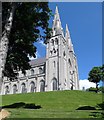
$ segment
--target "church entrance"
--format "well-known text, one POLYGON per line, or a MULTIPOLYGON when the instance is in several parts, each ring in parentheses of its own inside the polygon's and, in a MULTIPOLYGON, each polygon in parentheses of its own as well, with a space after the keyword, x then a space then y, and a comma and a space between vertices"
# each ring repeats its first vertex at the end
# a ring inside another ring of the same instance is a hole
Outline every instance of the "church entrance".
POLYGON ((22 83, 22 93, 26 93, 27 91, 25 83, 22 83))
POLYGON ((15 85, 17 84, 13 85, 13 93, 14 95, 17 91, 17 85, 15 85))
POLYGON ((8 94, 9 92, 9 86, 6 86, 5 89, 5 94, 8 94))
POLYGON ((44 92, 45 90, 45 82, 46 81, 42 80, 40 82, 40 92, 44 92))
POLYGON ((32 82, 30 84, 30 92, 35 92, 35 84, 36 83, 32 82))
POLYGON ((57 90, 57 79, 55 77, 52 82, 52 85, 53 89, 52 87, 53 91, 56 90, 57 90))

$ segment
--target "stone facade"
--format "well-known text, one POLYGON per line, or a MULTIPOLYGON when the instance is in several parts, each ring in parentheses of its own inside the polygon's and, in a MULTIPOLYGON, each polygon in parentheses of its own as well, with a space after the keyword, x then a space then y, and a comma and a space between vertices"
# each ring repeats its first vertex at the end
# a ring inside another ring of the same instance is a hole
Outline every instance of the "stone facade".
POLYGON ((58 10, 57 6, 56 9, 53 22, 52 31, 52 37, 46 41, 46 58, 42 58, 33 60, 30 62, 31 68, 32 66, 31 70, 27 70, 26 73, 25 77, 20 70, 18 80, 10 82, 8 79, 9 78, 4 78, 4 81, 2 85, 2 94, 12 94, 19 93, 38 92, 45 91, 64 90, 78 90, 79 88, 78 72, 78 68, 76 56, 74 52, 73 45, 71 41, 70 33, 69 32, 67 24, 66 27, 66 32, 64 37, 64 35, 58 11, 58 10))

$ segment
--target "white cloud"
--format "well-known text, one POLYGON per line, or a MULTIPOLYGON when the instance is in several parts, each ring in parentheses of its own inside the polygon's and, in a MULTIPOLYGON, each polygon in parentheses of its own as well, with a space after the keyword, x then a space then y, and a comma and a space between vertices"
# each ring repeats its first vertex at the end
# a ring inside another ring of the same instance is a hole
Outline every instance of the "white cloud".
POLYGON ((35 59, 42 57, 41 56, 37 50, 36 54, 36 58, 35 59))
POLYGON ((43 46, 46 47, 46 45, 42 40, 38 42, 43 46))
POLYGON ((28 54, 29 60, 34 60, 36 58, 32 57, 31 58, 28 54))
POLYGON ((86 89, 92 87, 96 87, 96 84, 92 82, 88 82, 90 81, 86 79, 82 80, 79 80, 79 86, 81 91, 83 88, 86 89))
POLYGON ((30 57, 28 54, 29 60, 33 60, 41 57, 41 56, 37 50, 36 54, 36 58, 32 57, 34 56, 30 57))

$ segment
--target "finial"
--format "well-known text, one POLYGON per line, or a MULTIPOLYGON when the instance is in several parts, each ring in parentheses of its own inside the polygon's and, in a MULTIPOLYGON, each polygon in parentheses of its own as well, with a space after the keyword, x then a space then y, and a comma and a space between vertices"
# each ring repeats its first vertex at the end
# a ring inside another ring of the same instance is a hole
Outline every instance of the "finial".
POLYGON ((58 14, 59 13, 58 10, 58 6, 56 6, 56 8, 55 13, 58 14))
POLYGON ((65 35, 67 40, 68 39, 70 38, 69 28, 68 30, 68 25, 66 23, 66 35, 65 35))
POLYGON ((66 23, 66 31, 68 31, 68 25, 66 23))

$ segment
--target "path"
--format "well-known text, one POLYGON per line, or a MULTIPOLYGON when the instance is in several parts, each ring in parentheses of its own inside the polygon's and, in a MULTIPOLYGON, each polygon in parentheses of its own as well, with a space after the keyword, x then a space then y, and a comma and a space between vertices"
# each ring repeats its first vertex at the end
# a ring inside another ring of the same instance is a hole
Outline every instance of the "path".
POLYGON ((3 108, 0 112, 0 120, 2 120, 4 118, 8 117, 10 113, 6 110, 4 109, 3 108))

